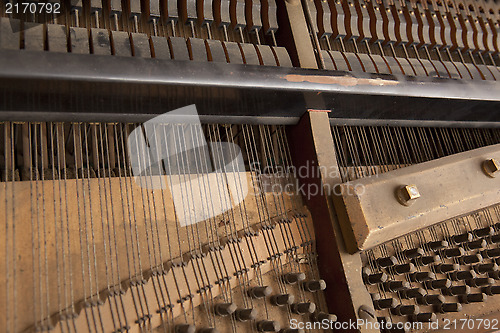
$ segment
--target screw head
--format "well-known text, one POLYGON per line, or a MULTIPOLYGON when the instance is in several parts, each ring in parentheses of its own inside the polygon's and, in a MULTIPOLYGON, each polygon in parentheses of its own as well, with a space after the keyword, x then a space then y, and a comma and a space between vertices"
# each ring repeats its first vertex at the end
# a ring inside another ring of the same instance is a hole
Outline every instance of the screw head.
POLYGON ((489 176, 493 178, 497 176, 496 175, 500 173, 500 163, 498 160, 494 159, 488 159, 484 161, 482 165, 483 171, 489 176))
POLYGON ((407 185, 400 187, 397 191, 396 195, 398 200, 402 205, 409 206, 411 205, 421 196, 419 191, 416 185, 412 184, 411 185, 407 185))
POLYGON ((367 321, 371 321, 376 319, 377 317, 374 309, 373 308, 373 307, 366 305, 361 305, 358 310, 358 314, 359 318, 367 321))

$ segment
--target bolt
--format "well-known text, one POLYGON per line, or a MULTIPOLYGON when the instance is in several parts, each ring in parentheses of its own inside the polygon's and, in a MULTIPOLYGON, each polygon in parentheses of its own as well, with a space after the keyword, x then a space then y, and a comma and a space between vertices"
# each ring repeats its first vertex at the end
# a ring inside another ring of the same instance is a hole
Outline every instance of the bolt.
POLYGON ((399 188, 396 193, 396 196, 398 200, 402 205, 409 206, 411 205, 421 196, 419 191, 416 185, 407 185, 399 188))
POLYGON ((369 321, 376 319, 376 315, 375 310, 371 307, 367 305, 361 305, 358 310, 358 314, 359 318, 364 320, 369 321))
POLYGON ((500 163, 498 160, 494 159, 487 159, 489 160, 485 160, 482 165, 483 171, 489 176, 493 178, 499 173, 500 169, 500 163))

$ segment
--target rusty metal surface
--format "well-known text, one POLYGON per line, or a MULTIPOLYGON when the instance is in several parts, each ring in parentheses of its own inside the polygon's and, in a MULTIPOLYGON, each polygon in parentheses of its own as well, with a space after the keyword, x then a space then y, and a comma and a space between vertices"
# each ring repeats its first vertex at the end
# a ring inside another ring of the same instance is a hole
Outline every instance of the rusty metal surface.
POLYGON ((384 174, 348 182, 336 189, 335 203, 337 210, 344 212, 347 218, 342 220, 342 229, 350 252, 371 248, 384 242, 450 218, 492 205, 500 201, 500 179, 491 177, 483 170, 483 162, 491 158, 500 159, 500 144, 462 153, 388 172, 384 174), (419 197, 412 200, 413 204, 409 206, 401 204, 397 197, 401 188, 408 185, 415 185, 419 193, 419 197))

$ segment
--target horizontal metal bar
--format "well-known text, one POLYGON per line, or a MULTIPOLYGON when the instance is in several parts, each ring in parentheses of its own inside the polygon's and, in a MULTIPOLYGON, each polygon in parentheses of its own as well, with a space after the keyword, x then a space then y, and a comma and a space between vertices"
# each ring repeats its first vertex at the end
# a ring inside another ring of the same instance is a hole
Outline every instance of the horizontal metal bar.
POLYGON ((335 207, 341 218, 342 230, 348 247, 351 252, 369 249, 393 239, 446 220, 484 208, 500 202, 500 170, 494 174, 490 173, 497 168, 483 163, 492 163, 492 160, 500 161, 500 145, 493 145, 410 166, 385 173, 345 183, 336 188, 334 198, 335 207))
POLYGON ((455 80, 424 78, 279 67, 238 65, 125 57, 3 50, 0 54, 0 89, 3 93, 0 109, 0 120, 22 121, 28 118, 33 121, 44 121, 48 115, 52 121, 138 121, 191 104, 196 104, 200 114, 213 117, 224 122, 241 122, 250 121, 250 117, 261 117, 256 123, 294 123, 308 109, 325 109, 332 110, 329 116, 335 119, 364 119, 389 123, 394 120, 461 122, 472 127, 483 126, 500 122, 500 82, 455 80))
POLYGON ((13 78, 26 80, 43 79, 76 81, 169 84, 220 87, 256 88, 277 90, 327 92, 357 94, 382 95, 470 100, 500 101, 500 82, 443 79, 422 77, 416 78, 401 76, 291 68, 223 64, 214 62, 197 62, 154 59, 77 54, 21 51, 3 50, 0 54, 0 78, 13 78))
POLYGON ((405 127, 428 127, 445 128, 449 127, 454 128, 500 128, 500 122, 463 121, 449 121, 431 120, 389 119, 360 119, 338 118, 330 118, 330 124, 333 126, 382 126, 405 127))

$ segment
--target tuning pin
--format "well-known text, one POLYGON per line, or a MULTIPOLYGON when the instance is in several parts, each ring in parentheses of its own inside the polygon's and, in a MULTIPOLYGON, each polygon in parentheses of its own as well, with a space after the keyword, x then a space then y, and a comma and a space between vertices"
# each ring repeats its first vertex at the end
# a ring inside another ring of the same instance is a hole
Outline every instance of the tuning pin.
POLYGON ((292 304, 291 308, 294 313, 302 315, 305 314, 312 313, 316 310, 316 306, 315 303, 309 302, 305 302, 307 303, 296 303, 292 304))
POLYGON ((440 261, 441 259, 439 255, 430 255, 428 256, 423 256, 416 259, 413 261, 418 265, 428 265, 440 261))
POLYGON ((449 244, 447 241, 443 240, 444 241, 436 241, 427 243, 427 245, 431 250, 436 251, 444 248, 449 246, 449 244))
POLYGON ((444 303, 436 306, 437 311, 442 313, 455 312, 460 312, 462 309, 462 305, 459 303, 444 303))
POLYGON ((486 240, 482 239, 478 239, 480 240, 477 240, 465 243, 466 247, 469 249, 473 250, 474 249, 479 249, 483 248, 487 246, 487 244, 486 240))
POLYGON ((393 291, 398 291, 404 289, 408 289, 410 286, 408 282, 404 281, 390 281, 385 283, 384 282, 384 287, 386 290, 393 291))
POLYGON ((446 295, 455 296, 462 295, 470 293, 470 287, 466 285, 462 285, 460 286, 454 286, 444 290, 444 293, 448 294, 446 295))
POLYGON ((429 280, 433 280, 437 277, 436 276, 434 273, 430 272, 417 272, 410 275, 410 280, 416 282, 421 282, 429 280))
POLYGON ((260 286, 256 287, 253 287, 248 290, 248 295, 253 298, 261 298, 269 296, 272 292, 272 287, 268 286, 260 286))
POLYGON ((196 329, 197 328, 193 325, 189 324, 179 324, 175 326, 175 333, 195 333, 196 329))
POLYGON ((483 302, 487 299, 487 295, 483 293, 474 293, 476 294, 471 294, 461 295, 459 298, 461 303, 467 303, 465 304, 476 302, 483 302))
POLYGON ((451 287, 451 280, 447 279, 437 279, 439 280, 426 281, 425 284, 427 288, 435 290, 438 289, 448 288, 451 287))
POLYGON ((393 298, 387 298, 385 299, 381 299, 373 301, 375 308, 380 309, 388 309, 393 308, 397 306, 397 303, 395 299, 393 298))
POLYGON ((450 277, 454 280, 456 281, 461 280, 467 280, 471 279, 476 278, 477 274, 475 271, 457 271, 452 273, 451 273, 450 277))
POLYGON ((321 279, 322 280, 314 280, 308 281, 303 283, 304 289, 310 292, 314 292, 319 291, 326 289, 326 283, 325 281, 321 279))
POLYGON ((423 297, 426 293, 426 291, 422 288, 414 288, 410 289, 404 290, 401 292, 401 296, 408 299, 415 298, 423 297))
POLYGON ((276 321, 259 321, 257 324, 257 330, 260 332, 278 332, 280 329, 280 324, 276 321))
POLYGON ((442 251, 444 255, 445 258, 450 258, 462 256, 465 254, 465 250, 462 248, 453 248, 449 249, 445 249, 442 251))
POLYGON ((419 313, 421 314, 416 314, 411 316, 411 320, 415 322, 434 322, 437 320, 437 316, 433 313, 419 313))
POLYGON ((480 287, 494 284, 495 282, 495 280, 491 278, 473 278, 475 279, 467 280, 466 279, 466 283, 472 287, 480 287))
POLYGON ((500 294, 500 286, 489 286, 483 289, 483 290, 486 294, 491 296, 500 294))
POLYGON ((412 273, 416 271, 416 270, 415 266, 411 263, 406 263, 408 264, 403 264, 394 266, 393 268, 395 273, 397 274, 401 274, 412 273))
POLYGON ((292 304, 294 300, 294 295, 290 294, 279 294, 277 295, 273 295, 271 298, 271 303, 277 306, 281 306, 288 305, 292 304))
POLYGON ((257 310, 252 308, 250 309, 237 309, 235 312, 236 319, 243 322, 246 321, 254 320, 256 318, 257 314, 257 310))
POLYGON ((500 243, 500 234, 496 235, 494 235, 489 238, 489 241, 492 243, 500 243))
POLYGON ((494 232, 494 228, 492 227, 484 227, 486 228, 477 229, 473 231, 476 237, 484 237, 492 235, 494 232))
POLYGON ((492 271, 494 272, 489 272, 487 273, 489 277, 494 279, 496 280, 500 280, 500 271, 492 271))
POLYGON ((375 284, 382 283, 387 281, 388 277, 385 273, 381 272, 383 273, 377 273, 369 275, 365 278, 365 281, 369 284, 375 284))
POLYGON ((486 258, 493 258, 500 257, 500 248, 494 248, 496 249, 491 249, 485 250, 481 252, 482 256, 486 258))
POLYGON ((377 264, 382 267, 387 267, 395 265, 397 262, 397 261, 396 257, 392 256, 388 256, 390 257, 378 258, 376 261, 377 264))
POLYGON ((362 269, 362 274, 364 275, 368 275, 372 274, 372 271, 370 267, 366 266, 365 265, 362 269))
POLYGON ((400 316, 411 315, 420 313, 419 312, 419 307, 416 305, 399 305, 394 308, 390 311, 394 314, 400 316))
POLYGON ((417 248, 413 249, 406 250, 402 253, 404 254, 406 258, 411 259, 413 259, 421 256, 424 254, 424 250, 421 248, 417 248))
POLYGON ((495 263, 488 263, 486 264, 479 264, 474 266, 474 270, 478 273, 480 274, 498 270, 498 265, 495 263))
POLYGON ((304 273, 300 272, 298 273, 288 273, 283 276, 283 280, 288 284, 294 284, 301 281, 305 280, 306 277, 304 273))
POLYGON ((230 315, 236 311, 236 305, 233 303, 218 303, 220 304, 216 304, 214 308, 216 314, 220 316, 226 316, 230 315))
POLYGON ((322 312, 316 312, 313 317, 316 322, 321 322, 325 321, 325 320, 329 322, 333 322, 337 321, 337 316, 333 314, 330 314, 322 312))
POLYGON ((434 268, 437 273, 441 273, 443 274, 450 273, 450 272, 458 270, 460 266, 457 264, 437 264, 439 265, 435 265, 434 268))
POLYGON ((460 258, 459 259, 462 264, 472 264, 480 262, 483 259, 481 255, 479 254, 476 254, 472 255, 467 255, 460 258))
POLYGON ((418 298, 417 299, 417 300, 420 304, 425 305, 440 304, 445 302, 445 298, 441 295, 425 295, 425 296, 418 298))
POLYGON ((215 328, 203 328, 199 330, 198 333, 219 333, 219 331, 215 328))
POLYGON ((473 237, 473 236, 471 233, 467 232, 468 233, 452 236, 451 238, 455 244, 458 244, 472 241, 473 237))

